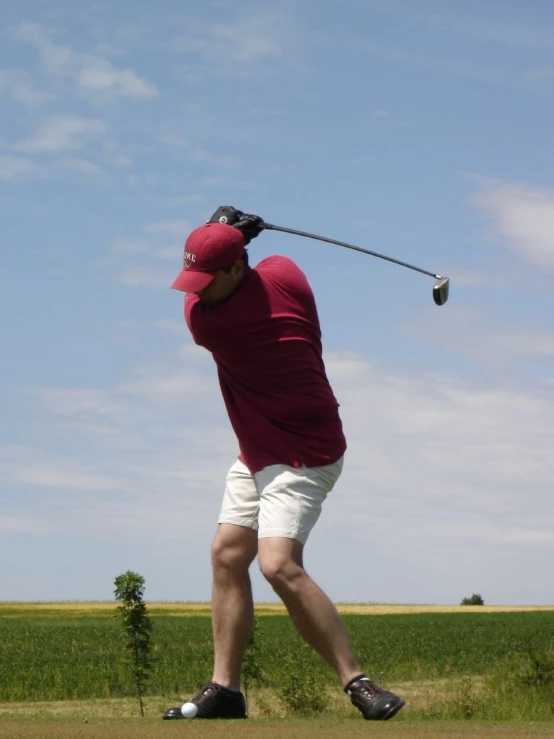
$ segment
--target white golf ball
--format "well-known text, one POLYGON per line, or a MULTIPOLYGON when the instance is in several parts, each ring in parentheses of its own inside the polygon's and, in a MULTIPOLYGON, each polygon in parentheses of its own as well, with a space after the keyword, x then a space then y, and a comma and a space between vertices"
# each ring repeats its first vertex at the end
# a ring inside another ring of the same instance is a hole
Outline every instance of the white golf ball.
POLYGON ((197 715, 198 709, 195 704, 191 702, 188 702, 183 704, 181 708, 181 712, 184 718, 193 718, 197 715))

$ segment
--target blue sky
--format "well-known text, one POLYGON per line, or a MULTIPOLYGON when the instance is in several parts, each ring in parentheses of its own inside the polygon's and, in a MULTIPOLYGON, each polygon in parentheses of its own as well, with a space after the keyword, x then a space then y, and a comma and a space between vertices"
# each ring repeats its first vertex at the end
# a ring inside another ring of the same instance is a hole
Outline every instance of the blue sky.
MULTIPOLYGON (((554 298, 554 190, 553 173, 554 9, 548 0, 416 0, 274 0, 270 3, 218 0, 105 1, 29 0, 0 8, 0 218, 2 224, 0 494, 0 597, 5 600, 111 599, 114 577, 129 568, 143 574, 150 600, 209 600, 211 579, 209 557, 226 472, 237 449, 219 394, 212 358, 192 343, 183 321, 182 295, 170 290, 188 232, 224 203, 259 214, 269 222, 352 242, 451 277, 451 298, 440 310, 431 300, 432 279, 354 252, 284 234, 264 233, 250 247, 253 263, 275 252, 294 258, 311 281, 320 311, 327 369, 339 402, 349 444, 345 469, 305 550, 306 568, 335 601, 455 603, 477 591, 491 604, 552 604, 549 573, 554 569, 554 298)), ((254 565, 252 569, 256 600, 275 599, 254 565)))

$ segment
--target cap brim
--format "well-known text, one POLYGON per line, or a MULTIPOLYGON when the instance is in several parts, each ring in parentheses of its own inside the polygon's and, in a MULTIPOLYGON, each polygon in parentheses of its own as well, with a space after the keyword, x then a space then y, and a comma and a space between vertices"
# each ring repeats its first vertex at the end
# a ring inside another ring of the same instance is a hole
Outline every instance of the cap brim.
POLYGON ((190 270, 182 270, 171 286, 171 288, 185 292, 198 292, 206 287, 211 283, 215 276, 215 273, 194 271, 190 270))

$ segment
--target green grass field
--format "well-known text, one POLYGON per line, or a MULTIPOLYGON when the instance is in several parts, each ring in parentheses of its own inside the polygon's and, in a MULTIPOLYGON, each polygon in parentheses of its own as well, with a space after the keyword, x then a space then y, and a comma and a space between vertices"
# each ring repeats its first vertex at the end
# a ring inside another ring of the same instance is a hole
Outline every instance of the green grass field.
MULTIPOLYGON (((148 609, 153 619, 154 668, 147 698, 147 717, 138 721, 138 701, 126 661, 125 642, 114 604, 0 604, 0 736, 123 736, 119 729, 126 727, 125 737, 175 733, 175 726, 158 720, 165 707, 185 700, 211 676, 212 646, 209 607, 205 604, 151 604, 148 609), (39 724, 45 733, 33 733, 39 724)), ((489 734, 500 736, 535 736, 547 730, 554 736, 554 609, 510 611, 506 609, 358 606, 341 606, 343 621, 362 667, 378 682, 402 694, 408 706, 389 724, 370 727, 384 736, 441 736, 430 731, 448 720, 452 731, 444 736, 486 736, 503 722, 505 733, 489 734)), ((342 730, 354 735, 368 727, 343 694, 335 676, 317 655, 303 645, 281 607, 258 606, 257 648, 263 669, 263 683, 251 685, 249 697, 250 721, 235 729, 243 738, 253 731, 269 736, 285 721, 287 735, 294 736, 295 727, 303 727, 301 736, 316 735, 337 737, 342 730), (325 688, 329 699, 325 713, 307 720, 294 715, 278 696, 294 670, 301 670, 325 688)), ((186 732, 195 736, 217 736, 221 729, 193 721, 186 732)))

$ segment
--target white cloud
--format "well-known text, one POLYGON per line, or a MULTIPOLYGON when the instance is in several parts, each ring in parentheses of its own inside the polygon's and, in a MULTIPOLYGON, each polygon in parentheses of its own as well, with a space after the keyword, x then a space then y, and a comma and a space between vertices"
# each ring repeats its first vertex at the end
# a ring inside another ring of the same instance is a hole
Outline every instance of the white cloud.
MULTIPOLYGON (((426 597, 449 603, 463 595, 465 581, 482 582, 484 560, 491 574, 482 589, 489 602, 525 602, 521 589, 515 588, 508 556, 525 566, 537 552, 545 559, 554 553, 554 517, 549 503, 554 464, 552 457, 554 402, 551 386, 533 385, 523 388, 493 379, 488 382, 372 364, 357 354, 329 354, 325 361, 339 403, 349 445, 343 477, 327 501, 307 555, 337 598, 418 601, 419 571, 425 571, 426 597), (378 552, 389 561, 386 586, 375 580, 369 597, 365 584, 343 576, 348 560, 369 550, 378 552), (331 559, 327 557, 329 536, 338 542, 348 541, 347 552, 338 546, 331 559)), ((226 470, 232 462, 237 446, 218 391, 214 360, 187 337, 178 352, 154 364, 138 366, 113 390, 44 388, 40 392, 41 403, 33 411, 54 443, 35 449, 0 450, 0 469, 12 483, 55 496, 56 510, 52 512, 52 497, 43 521, 61 533, 72 533, 78 521, 81 536, 123 542, 130 546, 137 536, 145 535, 163 556, 188 556, 203 545, 206 559, 187 585, 187 597, 200 597, 209 575, 209 541, 217 515, 226 470), (55 449, 65 441, 86 447, 86 459, 61 457, 55 449)), ((534 602, 549 598, 546 590, 536 579, 534 602)), ((171 584, 160 572, 159 593, 171 592, 171 584)), ((173 320, 166 328, 178 331, 173 320)))
POLYGON ((95 466, 68 458, 62 457, 51 458, 43 452, 39 452, 29 447, 9 448, 0 448, 0 471, 13 483, 29 485, 38 488, 68 489, 72 491, 124 491, 130 489, 125 481, 113 475, 102 474, 95 466))
POLYGON ((56 166, 59 170, 79 175, 84 175, 97 179, 106 175, 106 172, 103 168, 92 162, 81 158, 69 158, 57 161, 56 166))
POLYGON ((30 516, 25 513, 21 515, 0 515, 0 533, 5 534, 39 534, 50 533, 54 530, 51 521, 47 521, 37 516, 30 516))
POLYGON ((207 199, 206 195, 200 194, 190 194, 166 199, 165 202, 169 205, 175 206, 179 206, 191 204, 205 203, 207 199))
POLYGON ((387 127, 405 128, 410 126, 410 121, 399 119, 389 111, 385 109, 377 109, 370 112, 367 116, 369 122, 372 127, 378 126, 387 127))
POLYGON ((117 238, 112 245, 113 250, 119 254, 128 255, 144 254, 150 252, 151 248, 151 244, 145 240, 135 239, 117 238))
POLYGON ((534 85, 542 85, 550 83, 554 78, 554 67, 541 67, 537 68, 528 69, 524 74, 524 80, 534 85))
POLYGON ((116 68, 107 60, 97 55, 78 52, 66 46, 54 43, 42 27, 34 23, 24 22, 15 30, 15 38, 32 46, 39 52, 43 65, 43 70, 56 77, 71 80, 77 91, 85 95, 100 96, 103 100, 119 97, 139 99, 156 97, 158 93, 156 86, 139 75, 130 68, 116 68))
POLYGON ((441 347, 466 358, 470 358, 480 367, 503 369, 510 367, 514 371, 518 368, 534 365, 550 366, 554 357, 554 332, 513 320, 509 323, 496 319, 492 321, 481 312, 454 304, 450 306, 447 321, 434 310, 423 322, 419 319, 406 325, 402 331, 434 347, 438 343, 441 347))
POLYGON ((120 450, 143 449, 144 440, 135 433, 134 426, 141 418, 140 409, 132 409, 114 393, 94 388, 65 388, 46 387, 36 389, 32 392, 39 400, 42 407, 50 419, 61 419, 73 436, 85 438, 96 437, 106 439, 111 448, 120 450))
POLYGON ((280 8, 267 7, 261 8, 249 8, 247 12, 219 23, 187 25, 180 36, 174 39, 172 47, 175 52, 191 56, 195 60, 194 64, 182 67, 181 71, 193 81, 201 81, 206 75, 215 74, 240 78, 261 77, 269 73, 279 73, 286 69, 294 68, 297 72, 306 68, 300 57, 301 41, 297 36, 293 23, 280 8))
POLYGON ((158 259, 172 262, 175 265, 182 265, 183 249, 182 244, 184 240, 184 236, 177 244, 173 245, 152 247, 151 254, 158 259))
POLYGON ((548 269, 554 269, 554 190, 549 188, 532 187, 495 180, 480 179, 480 191, 469 199, 492 221, 494 234, 498 237, 499 241, 530 264, 548 269))
POLYGON ((147 185, 151 185, 155 184, 158 180, 157 176, 152 174, 144 175, 133 175, 135 174, 127 176, 126 180, 128 184, 134 186, 147 185))
POLYGON ((164 288, 169 289, 179 270, 178 268, 174 270, 159 271, 153 270, 151 266, 146 264, 135 264, 131 263, 124 266, 117 279, 125 286, 134 288, 139 287, 146 287, 155 289, 160 288, 164 288))
POLYGON ((178 134, 166 134, 159 138, 161 142, 169 146, 183 148, 190 159, 194 161, 200 161, 218 165, 224 168, 232 168, 235 164, 234 158, 229 155, 215 155, 196 145, 194 143, 178 134))
POLYGON ((528 359, 533 356, 547 358, 554 357, 554 332, 547 331, 529 327, 519 326, 499 328, 495 335, 497 351, 505 356, 508 354, 518 355, 521 359, 528 359))
POLYGON ((213 387, 211 379, 189 373, 183 373, 180 368, 171 373, 164 369, 145 368, 136 373, 136 377, 122 384, 120 388, 121 392, 139 396, 145 396, 154 401, 173 404, 177 403, 181 404, 200 397, 212 391, 213 387))
POLYGON ((528 46, 535 50, 540 48, 550 51, 554 48, 554 37, 549 29, 526 27, 520 24, 512 25, 499 17, 489 21, 484 15, 477 16, 469 13, 452 12, 451 7, 441 5, 440 12, 433 12, 417 9, 414 3, 400 2, 392 3, 387 0, 364 0, 364 5, 368 9, 386 13, 405 21, 421 24, 444 31, 450 31, 488 44, 493 43, 501 43, 513 46, 528 46))
MULTIPOLYGON (((395 517, 409 525, 411 516, 418 511, 440 519, 446 526, 457 527, 461 518, 475 516, 496 526, 491 529, 490 542, 498 539, 498 526, 508 538, 540 540, 554 525, 554 518, 547 503, 554 467, 551 451, 554 446, 554 432, 551 422, 554 411, 554 395, 543 386, 521 388, 494 381, 487 385, 440 374, 406 372, 371 364, 357 354, 330 354, 326 359, 327 370, 338 399, 349 444, 340 518, 356 528, 355 512, 364 509, 379 520, 395 517), (367 487, 369 474, 372 491, 387 491, 378 509, 371 509, 361 492, 367 487), (526 501, 525 511, 519 506, 523 495, 526 501)), ((121 431, 129 419, 134 431, 143 435, 146 449, 158 432, 156 427, 163 423, 163 434, 181 443, 187 439, 189 454, 194 454, 194 440, 201 424, 203 439, 215 437, 224 415, 211 355, 193 344, 189 337, 172 362, 140 366, 111 393, 88 390, 45 389, 42 395, 49 411, 67 420, 109 417, 121 431)), ((226 421, 221 440, 232 443, 232 434, 226 421)), ((180 466, 170 465, 172 477, 180 466)), ((457 532, 465 539, 463 525, 457 532)), ((480 536, 486 539, 486 526, 480 536)))
POLYGON ((40 166, 28 159, 20 157, 11 156, 0 156, 0 180, 11 181, 31 180, 48 176, 48 172, 44 167, 40 166))
MULTIPOLYGON (((41 166, 27 158, 9 156, 0 156, 0 180, 9 181, 23 181, 51 177, 65 173, 97 179, 107 176, 105 170, 96 164, 87 160, 79 158, 66 158, 54 161, 47 167, 41 166)), ((39 145, 39 140, 35 138, 34 143, 39 145)), ((31 141, 24 143, 24 146, 29 145, 31 141)), ((46 139, 42 139, 42 143, 46 143, 46 139)))
POLYGON ((94 416, 113 417, 121 416, 125 410, 123 405, 115 401, 111 395, 105 391, 94 388, 76 388, 66 389, 45 387, 37 389, 38 398, 46 408, 60 416, 67 417, 78 416, 85 417, 94 416))
POLYGON ((21 70, 0 70, 0 91, 6 91, 12 99, 30 105, 38 104, 44 102, 53 98, 53 95, 37 90, 30 82, 26 73, 21 70))
POLYGON ((150 223, 143 228, 144 232, 149 234, 148 238, 133 238, 119 237, 112 243, 112 249, 116 257, 108 263, 108 267, 123 262, 123 266, 118 266, 117 280, 127 287, 135 288, 143 286, 153 289, 169 289, 173 281, 181 268, 183 243, 191 229, 189 222, 184 220, 177 219, 150 223), (166 270, 161 271, 152 263, 152 259, 170 262, 172 266, 166 270), (134 261, 125 262, 126 257, 134 258, 134 261), (160 243, 160 238, 167 243, 160 243), (136 257, 143 258, 139 262, 136 257))
MULTIPOLYGON (((157 222, 146 226, 143 230, 154 235, 147 239, 143 238, 135 239, 120 237, 113 242, 112 248, 115 253, 123 258, 127 256, 138 256, 151 257, 158 260, 173 262, 176 270, 182 261, 182 246, 191 228, 187 221, 175 220, 173 221, 157 222), (161 235, 165 241, 166 237, 172 237, 170 243, 160 243, 156 240, 161 235)), ((127 284, 135 283, 135 277, 142 281, 140 276, 147 265, 140 265, 136 263, 127 265, 127 282, 130 278, 132 282, 127 284)), ((159 276, 154 276, 153 284, 157 284, 159 276)))
MULTIPOLYGON (((181 52, 197 52, 204 60, 221 62, 226 58, 229 62, 250 63, 268 59, 281 58, 284 54, 283 48, 274 32, 276 26, 265 22, 269 17, 267 13, 259 13, 246 17, 238 18, 225 24, 211 24, 203 27, 199 26, 195 29, 195 33, 175 40, 174 49, 181 52)), ((270 13, 271 20, 280 22, 275 13, 270 13)))
POLYGON ((15 31, 15 38, 25 42, 36 48, 40 55, 45 68, 52 73, 59 73, 67 71, 71 65, 75 64, 75 54, 67 47, 55 44, 49 39, 47 35, 38 24, 27 22, 23 22, 15 31))
POLYGON ((188 220, 169 220, 167 221, 161 221, 148 224, 145 228, 146 231, 152 233, 159 233, 166 234, 180 240, 184 240, 192 228, 188 220))
POLYGON ((127 488, 120 480, 114 477, 99 474, 91 469, 64 469, 58 460, 51 464, 42 464, 34 462, 23 467, 12 467, 11 472, 12 480, 19 483, 24 483, 39 487, 64 488, 75 490, 95 491, 106 490, 123 490, 127 488))
POLYGON ((462 268, 459 264, 441 265, 441 274, 449 276, 453 285, 457 287, 470 287, 482 285, 492 286, 493 285, 497 286, 502 284, 502 279, 496 274, 491 274, 489 271, 472 268, 462 268))
POLYGON ((83 148, 91 140, 105 133, 107 127, 101 119, 88 119, 70 114, 59 114, 41 123, 32 137, 22 141, 16 145, 17 149, 29 152, 55 152, 67 150, 77 150, 83 148))
POLYGON ((122 97, 135 98, 151 98, 159 95, 156 87, 139 76, 131 69, 116 69, 106 60, 99 58, 88 58, 77 76, 77 86, 86 91, 101 92, 109 92, 122 97))
POLYGON ((125 155, 117 155, 113 160, 114 165, 118 167, 125 168, 133 166, 133 160, 125 155))
POLYGON ((188 330, 186 327, 184 320, 179 320, 167 318, 161 318, 156 321, 155 325, 165 331, 175 334, 183 336, 187 334, 188 330))
POLYGON ((219 187, 227 189, 238 189, 245 190, 254 188, 255 184, 252 182, 244 180, 239 180, 238 178, 224 177, 204 177, 201 181, 201 185, 208 187, 219 187))
MULTIPOLYGON (((252 17, 247 19, 241 18, 234 23, 215 25, 213 29, 213 35, 218 42, 215 47, 219 49, 224 46, 231 59, 239 62, 250 63, 269 58, 278 58, 283 56, 283 48, 279 39, 271 35, 270 27, 262 29, 259 18, 252 17)), ((209 49, 203 48, 204 56, 210 57, 212 53, 209 49)))
MULTIPOLYGON (((368 56, 405 65, 414 68, 418 67, 435 70, 441 73, 474 80, 485 83, 513 89, 527 89, 528 85, 523 85, 520 79, 509 74, 502 70, 498 71, 491 67, 476 63, 472 58, 468 61, 446 57, 443 53, 434 54, 425 47, 425 53, 413 51, 404 46, 394 46, 389 43, 382 43, 363 37, 354 38, 339 31, 329 32, 320 35, 319 43, 322 49, 328 54, 352 55, 359 58, 368 56)), ((409 121, 399 121, 398 125, 404 127, 409 125, 409 121)))
POLYGON ((119 386, 118 391, 124 395, 132 395, 139 396, 153 404, 168 403, 175 407, 184 406, 192 409, 198 403, 208 398, 212 395, 214 378, 212 360, 208 353, 191 343, 190 340, 183 345, 178 353, 174 368, 169 368, 163 364, 141 366, 135 369, 133 376, 119 386))
POLYGON ((183 319, 179 320, 172 318, 162 318, 149 321, 140 321, 133 319, 126 319, 119 322, 116 326, 117 335, 116 340, 117 343, 136 344, 143 343, 147 336, 152 336, 155 331, 159 331, 179 336, 184 339, 188 336, 188 330, 183 319))
POLYGON ((524 541, 525 537, 512 532, 528 531, 531 540, 546 540, 554 525, 554 516, 547 502, 554 468, 551 450, 554 446, 554 432, 551 421, 554 410, 554 395, 543 386, 520 388, 493 381, 489 386, 440 374, 431 375, 392 371, 372 366, 357 356, 331 355, 327 361, 327 368, 339 399, 350 445, 345 476, 348 482, 339 516, 352 520, 358 508, 366 508, 380 519, 397 518, 400 528, 409 528, 412 516, 429 518, 422 531, 418 520, 417 535, 436 536, 446 527, 459 529, 460 521, 478 519, 481 523, 480 539, 493 543, 499 526, 510 540, 524 541), (368 500, 358 496, 369 484, 372 496, 379 495, 379 511, 372 510, 368 500))

